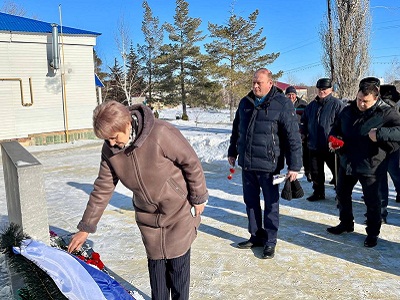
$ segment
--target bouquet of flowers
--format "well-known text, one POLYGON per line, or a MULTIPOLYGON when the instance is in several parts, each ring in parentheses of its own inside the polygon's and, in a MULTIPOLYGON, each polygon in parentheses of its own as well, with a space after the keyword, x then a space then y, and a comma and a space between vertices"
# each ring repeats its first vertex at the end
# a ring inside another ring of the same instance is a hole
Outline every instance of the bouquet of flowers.
MULTIPOLYGON (((72 254, 81 260, 91 265, 108 274, 110 274, 105 267, 104 263, 100 260, 100 254, 96 252, 91 248, 86 241, 78 251, 73 251, 72 254)), ((58 248, 67 251, 68 245, 71 239, 73 234, 69 234, 62 236, 58 236, 54 231, 50 231, 50 242, 52 247, 58 248)))

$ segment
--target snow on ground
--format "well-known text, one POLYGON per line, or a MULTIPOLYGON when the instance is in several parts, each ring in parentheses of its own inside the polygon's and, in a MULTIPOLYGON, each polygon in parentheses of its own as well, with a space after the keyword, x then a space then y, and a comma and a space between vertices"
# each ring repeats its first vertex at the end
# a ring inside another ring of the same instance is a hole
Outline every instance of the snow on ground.
MULTIPOLYGON (((281 200, 277 252, 273 260, 260 259, 262 249, 242 250, 235 248, 236 243, 248 238, 246 213, 242 198, 241 172, 239 167, 231 181, 227 180, 229 169, 226 155, 231 129, 228 111, 206 110, 188 108, 189 121, 175 120, 181 108, 160 110, 160 118, 167 120, 179 128, 193 146, 203 164, 210 196, 209 203, 204 213, 198 237, 192 248, 191 299, 377 299, 400 299, 400 254, 399 247, 400 205, 394 202, 395 192, 390 181, 389 224, 383 225, 377 247, 369 249, 362 246, 365 235, 364 217, 365 207, 361 200, 361 187, 357 185, 353 193, 356 224, 354 233, 338 236, 329 235, 325 227, 338 224, 334 187, 326 185, 327 200, 313 203, 304 200, 311 192, 311 184, 300 178, 305 194, 304 198, 290 201, 281 200)), ((50 229, 60 234, 74 232, 84 210, 93 182, 97 175, 100 157, 101 141, 78 141, 69 144, 26 147, 43 165, 50 229)), ((99 224, 97 233, 89 235, 89 242, 97 252, 119 282, 129 289, 139 291, 146 299, 150 299, 150 292, 146 257, 139 230, 135 224, 130 192, 119 184, 99 224)), ((0 226, 8 223, 2 165, 0 168, 0 226)), ((0 260, 0 299, 7 299, 6 294, 9 287, 2 274, 3 264, 0 260)), ((327 183, 333 177, 327 168, 327 183)))

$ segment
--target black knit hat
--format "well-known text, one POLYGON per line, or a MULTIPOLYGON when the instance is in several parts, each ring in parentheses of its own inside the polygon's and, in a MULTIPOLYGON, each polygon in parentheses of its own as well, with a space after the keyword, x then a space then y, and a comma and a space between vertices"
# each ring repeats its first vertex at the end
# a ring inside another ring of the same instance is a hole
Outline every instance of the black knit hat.
POLYGON ((286 94, 292 93, 297 94, 297 92, 294 86, 290 86, 286 88, 285 93, 286 94))
POLYGON ((292 198, 302 198, 304 196, 304 192, 301 186, 299 181, 296 178, 295 180, 291 182, 292 198))
POLYGON ((283 188, 281 192, 281 198, 285 199, 286 200, 292 200, 292 196, 291 183, 289 179, 289 178, 285 180, 285 183, 283 188))
POLYGON ((375 86, 379 89, 380 87, 380 80, 378 78, 374 77, 366 77, 362 79, 359 84, 359 88, 360 88, 364 85, 369 85, 371 84, 375 86))
POLYGON ((300 198, 304 196, 304 192, 301 186, 299 181, 297 179, 291 182, 290 181, 288 177, 285 182, 285 184, 281 192, 281 198, 286 199, 284 200, 289 200, 300 198))
POLYGON ((317 88, 322 89, 332 88, 332 82, 330 78, 321 78, 317 81, 316 86, 317 88))

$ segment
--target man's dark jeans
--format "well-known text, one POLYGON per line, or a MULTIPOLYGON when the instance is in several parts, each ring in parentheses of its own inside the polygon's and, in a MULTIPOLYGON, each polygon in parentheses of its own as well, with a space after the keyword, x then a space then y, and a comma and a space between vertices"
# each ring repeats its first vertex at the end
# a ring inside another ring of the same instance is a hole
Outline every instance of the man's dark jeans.
POLYGON ((265 245, 270 246, 276 245, 277 237, 277 233, 279 225, 279 185, 272 185, 272 173, 253 171, 247 171, 243 170, 242 173, 243 193, 244 201, 246 205, 246 210, 248 218, 248 229, 251 236, 250 240, 253 242, 263 241, 265 245), (264 223, 262 219, 262 213, 260 197, 260 189, 262 190, 264 201, 264 223))

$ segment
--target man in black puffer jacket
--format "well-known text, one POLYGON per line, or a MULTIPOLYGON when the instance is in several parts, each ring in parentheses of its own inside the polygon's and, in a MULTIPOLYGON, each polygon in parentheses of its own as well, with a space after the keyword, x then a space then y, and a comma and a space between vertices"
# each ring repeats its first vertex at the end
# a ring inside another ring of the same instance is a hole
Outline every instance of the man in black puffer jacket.
POLYGON ((367 236, 364 242, 365 247, 375 247, 381 226, 381 177, 387 173, 387 155, 397 150, 399 146, 400 136, 400 115, 394 107, 379 98, 379 87, 373 82, 366 82, 361 84, 356 99, 342 110, 330 134, 343 140, 344 144, 340 151, 340 165, 338 175, 337 196, 340 214, 340 225, 326 229, 329 233, 336 234, 354 231, 354 218, 352 208, 352 191, 358 180, 361 184, 364 196, 364 201, 367 207, 367 236))
POLYGON ((314 191, 312 195, 306 199, 309 201, 316 201, 325 199, 325 180, 324 163, 326 163, 333 175, 333 183, 336 183, 335 172, 335 154, 329 151, 327 139, 330 131, 338 115, 344 106, 343 102, 332 96, 332 81, 328 78, 322 78, 317 81, 318 94, 316 98, 307 105, 301 118, 300 131, 303 139, 306 139, 308 144, 310 160, 310 172, 314 191))
POLYGON ((247 249, 259 246, 264 246, 263 258, 274 258, 279 222, 279 185, 273 185, 273 175, 278 174, 283 169, 285 158, 288 168, 287 176, 291 182, 296 179, 298 172, 302 166, 301 138, 299 132, 298 122, 292 102, 287 98, 273 85, 272 74, 269 70, 263 68, 256 71, 253 77, 253 90, 240 101, 234 120, 228 153, 228 161, 233 167, 238 156, 238 163, 242 168, 243 195, 249 222, 248 229, 251 235, 250 239, 238 244, 238 248, 247 249), (262 211, 260 203, 260 188, 264 197, 264 223, 262 216, 262 211))

